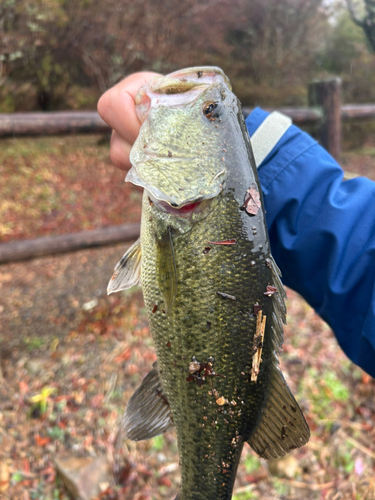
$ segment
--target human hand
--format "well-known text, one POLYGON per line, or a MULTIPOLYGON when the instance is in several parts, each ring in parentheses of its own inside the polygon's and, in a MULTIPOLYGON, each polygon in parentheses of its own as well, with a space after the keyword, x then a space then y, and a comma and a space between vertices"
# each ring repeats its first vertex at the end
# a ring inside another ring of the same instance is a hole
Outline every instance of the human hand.
POLYGON ((157 73, 151 72, 140 72, 131 75, 113 87, 103 94, 98 103, 98 111, 103 120, 113 129, 111 138, 110 151, 110 156, 111 160, 116 167, 125 170, 129 170, 131 166, 129 158, 131 148, 137 138, 141 124, 136 114, 135 107, 135 98, 138 91, 145 83, 156 76, 161 76, 157 73))

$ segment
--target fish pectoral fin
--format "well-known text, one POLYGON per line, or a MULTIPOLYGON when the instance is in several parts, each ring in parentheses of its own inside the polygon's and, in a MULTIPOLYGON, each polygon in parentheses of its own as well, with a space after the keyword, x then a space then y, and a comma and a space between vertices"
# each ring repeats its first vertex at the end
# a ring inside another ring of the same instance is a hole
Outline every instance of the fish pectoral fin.
POLYGON ((157 363, 155 362, 152 369, 144 379, 139 387, 131 397, 126 408, 123 420, 123 427, 127 437, 134 441, 145 440, 164 433, 174 425, 170 408, 162 388, 157 363))
POLYGON ((165 305, 165 312, 168 314, 174 303, 177 292, 177 274, 172 237, 172 230, 169 226, 167 231, 163 234, 162 238, 156 240, 157 256, 157 267, 158 283, 165 305))
POLYGON ((141 244, 139 238, 126 252, 114 268, 114 272, 108 284, 107 291, 108 294, 131 288, 133 286, 140 284, 141 272, 141 244))
POLYGON ((250 437, 247 442, 251 447, 260 457, 268 459, 281 457, 293 449, 300 447, 308 442, 310 435, 310 431, 308 425, 298 404, 287 385, 283 376, 279 368, 275 365, 272 374, 270 392, 269 396, 262 410, 262 415, 250 437))

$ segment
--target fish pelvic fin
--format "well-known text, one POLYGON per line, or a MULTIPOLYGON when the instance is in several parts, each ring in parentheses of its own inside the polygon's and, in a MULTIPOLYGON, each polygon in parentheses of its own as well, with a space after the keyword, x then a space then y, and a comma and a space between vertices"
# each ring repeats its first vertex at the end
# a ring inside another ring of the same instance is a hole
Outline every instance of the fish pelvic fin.
POLYGON ((157 366, 157 362, 155 362, 152 369, 144 379, 139 387, 131 397, 127 405, 123 419, 123 428, 127 438, 136 441, 149 439, 156 436, 164 433, 174 425, 170 408, 167 399, 164 395, 157 366))
POLYGON ((177 273, 172 237, 172 228, 168 226, 167 231, 165 231, 161 239, 157 239, 156 250, 157 248, 157 255, 158 283, 165 305, 165 310, 167 314, 172 309, 177 293, 177 273))
POLYGON ((131 288, 133 286, 140 284, 141 272, 141 248, 140 237, 126 252, 114 268, 114 272, 108 284, 107 291, 108 295, 112 293, 131 288))
POLYGON ((310 435, 310 431, 308 425, 298 404, 287 385, 283 376, 279 368, 275 364, 272 372, 270 384, 270 392, 264 406, 261 411, 261 416, 256 426, 247 442, 256 453, 262 458, 268 459, 282 457, 290 451, 300 447, 308 442, 310 435))

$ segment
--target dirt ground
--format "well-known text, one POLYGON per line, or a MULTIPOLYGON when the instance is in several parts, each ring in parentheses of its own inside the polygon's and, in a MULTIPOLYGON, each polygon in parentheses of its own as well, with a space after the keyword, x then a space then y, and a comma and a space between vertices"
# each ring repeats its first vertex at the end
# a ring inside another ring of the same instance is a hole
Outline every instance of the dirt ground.
MULTIPOLYGON (((101 499, 128 500, 173 499, 179 487, 178 455, 174 431, 141 443, 121 441, 119 450, 115 451, 115 441, 125 406, 131 394, 150 369, 155 358, 140 288, 107 297, 106 286, 115 264, 123 254, 126 246, 115 246, 0 266, 0 499, 68 499, 67 493, 56 473, 55 460, 59 457, 106 457, 116 464, 116 482, 102 485, 101 499)), ((328 327, 298 295, 288 289, 288 325, 285 330, 285 344, 281 359, 281 367, 308 420, 312 435, 310 443, 281 460, 266 463, 245 446, 236 482, 234 499, 291 500, 375 500, 375 381, 346 359, 328 327)), ((43 163, 41 171, 38 153, 29 142, 24 143, 24 154, 15 155, 13 143, 0 153, 5 178, 19 175, 25 168, 32 179, 43 174, 52 195, 54 207, 42 205, 50 202, 50 197, 34 193, 29 205, 37 208, 24 223, 18 215, 7 218, 8 208, 0 202, 4 239, 46 234, 45 223, 50 224, 48 234, 101 226, 104 211, 107 223, 128 222, 138 219, 139 208, 122 208, 120 199, 115 206, 110 193, 121 189, 123 174, 106 174, 109 162, 107 148, 88 138, 77 154, 67 139, 60 139, 57 146, 47 141, 42 149, 43 163), (85 191, 90 180, 87 169, 91 161, 99 176, 103 176, 102 193, 90 190, 90 205, 77 202, 82 225, 75 225, 67 215, 67 203, 74 214, 74 200, 64 198, 67 181, 85 191), (77 158, 83 161, 82 175, 77 167, 77 158), (49 175, 48 164, 60 168, 49 175)), ((342 165, 352 172, 365 171, 374 179, 374 148, 370 146, 369 153, 351 152, 345 155, 342 165)), ((14 195, 11 202, 17 207, 21 201, 14 195)), ((139 192, 133 191, 133 202, 139 200, 139 192)), ((5 187, 0 183, 0 201, 5 187)), ((27 187, 20 186, 20 191, 27 193, 27 187)))

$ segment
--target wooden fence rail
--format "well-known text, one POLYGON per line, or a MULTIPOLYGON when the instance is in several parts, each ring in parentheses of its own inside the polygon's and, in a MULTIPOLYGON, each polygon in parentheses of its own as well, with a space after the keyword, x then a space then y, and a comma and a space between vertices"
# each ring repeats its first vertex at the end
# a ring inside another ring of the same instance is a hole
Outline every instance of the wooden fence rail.
MULTIPOLYGON (((110 128, 100 117, 96 111, 62 111, 60 112, 40 112, 18 113, 0 113, 0 138, 25 137, 57 135, 88 134, 101 134, 110 132, 110 128)), ((278 108, 278 111, 290 117, 296 125, 302 125, 319 122, 323 117, 323 111, 318 107, 312 108, 278 108)), ((366 104, 362 105, 345 105, 341 106, 341 120, 362 119, 375 119, 375 104, 366 104)), ((243 110, 247 116, 251 112, 253 108, 244 106, 243 110)), ((276 108, 264 108, 267 111, 274 111, 276 108)))
POLYGON ((100 246, 111 245, 122 242, 129 242, 134 241, 139 237, 140 227, 139 223, 124 224, 88 231, 58 235, 59 236, 42 237, 34 239, 17 241, 0 244, 0 264, 2 264, 45 256, 81 250, 100 246))
MULTIPOLYGON (((40 112, 18 113, 0 114, 0 138, 23 137, 64 135, 75 134, 96 134, 109 133, 111 129, 100 117, 96 111, 65 111, 63 112, 40 112)), ((298 125, 302 125, 319 121, 323 116, 322 110, 315 108, 280 108, 279 111, 291 117, 294 123, 298 125)), ((247 116, 252 110, 252 108, 244 107, 244 112, 247 116)))
MULTIPOLYGON (((19 113, 0 113, 0 139, 16 137, 54 136, 61 135, 84 134, 101 134, 110 132, 110 128, 100 117, 96 111, 65 111, 61 112, 41 112, 19 113)), ((282 113, 290 117, 296 125, 302 126, 308 124, 322 122, 324 118, 324 110, 319 106, 307 108, 278 108, 276 109, 282 113)), ((340 106, 340 111, 339 115, 341 120, 364 119, 375 119, 375 104, 365 104, 363 105, 348 105, 340 106)), ((243 107, 244 114, 247 115, 251 112, 253 108, 243 107)), ((275 108, 265 108, 266 111, 273 111, 275 108)))
POLYGON ((0 114, 0 138, 36 136, 64 135, 69 134, 102 134, 110 131, 109 127, 100 117, 96 111, 63 111, 61 112, 40 112, 18 113, 0 114))

